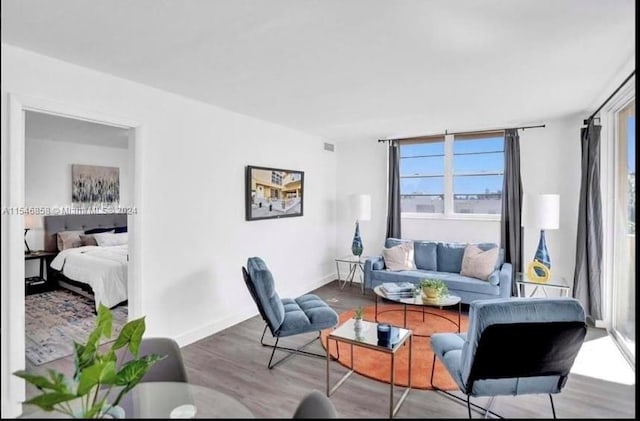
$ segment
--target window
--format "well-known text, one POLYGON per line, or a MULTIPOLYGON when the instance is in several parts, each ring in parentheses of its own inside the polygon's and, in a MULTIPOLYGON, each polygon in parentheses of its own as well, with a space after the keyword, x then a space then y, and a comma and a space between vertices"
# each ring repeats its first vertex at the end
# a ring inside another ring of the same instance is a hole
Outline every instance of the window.
POLYGON ((400 179, 401 211, 405 216, 424 215, 459 216, 463 214, 486 215, 500 215, 501 211, 504 164, 504 139, 502 131, 485 134, 466 135, 423 138, 418 142, 400 144, 400 179))
POLYGON ((614 217, 613 235, 614 239, 613 260, 614 266, 611 327, 615 338, 629 360, 635 365, 635 289, 636 285, 635 262, 635 117, 635 99, 617 113, 617 127, 615 139, 617 150, 614 166, 615 180, 615 196, 616 210, 614 217))
POLYGON ((443 137, 427 139, 425 143, 404 144, 400 146, 400 176, 401 212, 438 213, 444 213, 444 172, 445 145, 443 137))

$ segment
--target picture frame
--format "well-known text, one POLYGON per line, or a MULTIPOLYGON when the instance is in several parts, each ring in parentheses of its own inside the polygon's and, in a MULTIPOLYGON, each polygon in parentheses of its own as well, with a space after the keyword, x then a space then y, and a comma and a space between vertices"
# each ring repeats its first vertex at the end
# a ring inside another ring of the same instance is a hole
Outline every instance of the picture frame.
POLYGON ((261 166, 247 165, 245 171, 245 220, 250 221, 303 216, 304 202, 304 171, 261 166))

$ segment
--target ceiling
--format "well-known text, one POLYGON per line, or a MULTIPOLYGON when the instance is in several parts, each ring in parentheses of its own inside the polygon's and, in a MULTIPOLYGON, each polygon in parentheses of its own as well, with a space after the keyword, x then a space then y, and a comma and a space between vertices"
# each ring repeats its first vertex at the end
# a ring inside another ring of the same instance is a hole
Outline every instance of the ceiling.
POLYGON ((25 137, 27 141, 32 140, 43 140, 74 143, 96 146, 101 146, 128 149, 129 130, 121 128, 75 119, 36 112, 27 111, 25 119, 25 137))
POLYGON ((3 42, 249 115, 335 140, 370 139, 536 123, 578 112, 591 112, 605 89, 622 81, 614 80, 629 62, 635 62, 635 2, 631 0, 516 0, 269 0, 96 0, 2 0, 1 28, 3 42))

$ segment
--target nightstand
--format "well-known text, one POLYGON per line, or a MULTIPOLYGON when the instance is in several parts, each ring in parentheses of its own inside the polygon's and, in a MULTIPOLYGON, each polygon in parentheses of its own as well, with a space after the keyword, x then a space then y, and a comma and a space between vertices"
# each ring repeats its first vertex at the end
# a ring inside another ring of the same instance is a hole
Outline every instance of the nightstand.
POLYGON ((57 252, 39 251, 33 251, 29 253, 25 253, 25 261, 37 259, 39 260, 39 276, 25 278, 25 291, 27 295, 51 290, 55 288, 55 282, 51 273, 50 264, 53 259, 57 254, 57 252), (44 276, 44 270, 46 266, 47 274, 46 279, 44 276))

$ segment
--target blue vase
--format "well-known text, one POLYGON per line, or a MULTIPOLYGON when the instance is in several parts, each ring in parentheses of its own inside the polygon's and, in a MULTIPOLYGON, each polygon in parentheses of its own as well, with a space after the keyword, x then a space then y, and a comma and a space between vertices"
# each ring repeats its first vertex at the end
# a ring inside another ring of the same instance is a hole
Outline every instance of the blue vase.
MULTIPOLYGON (((549 254, 547 249, 545 235, 545 231, 541 230, 540 234, 540 238, 537 250, 535 254, 534 261, 537 261, 545 266, 550 270, 551 268, 551 263, 549 254)), ((538 268, 533 268, 538 276, 544 276, 543 270, 538 268)))
POLYGON ((363 251, 363 246, 359 230, 359 224, 356 220, 356 224, 354 236, 352 243, 352 253, 356 256, 360 257, 363 251))

